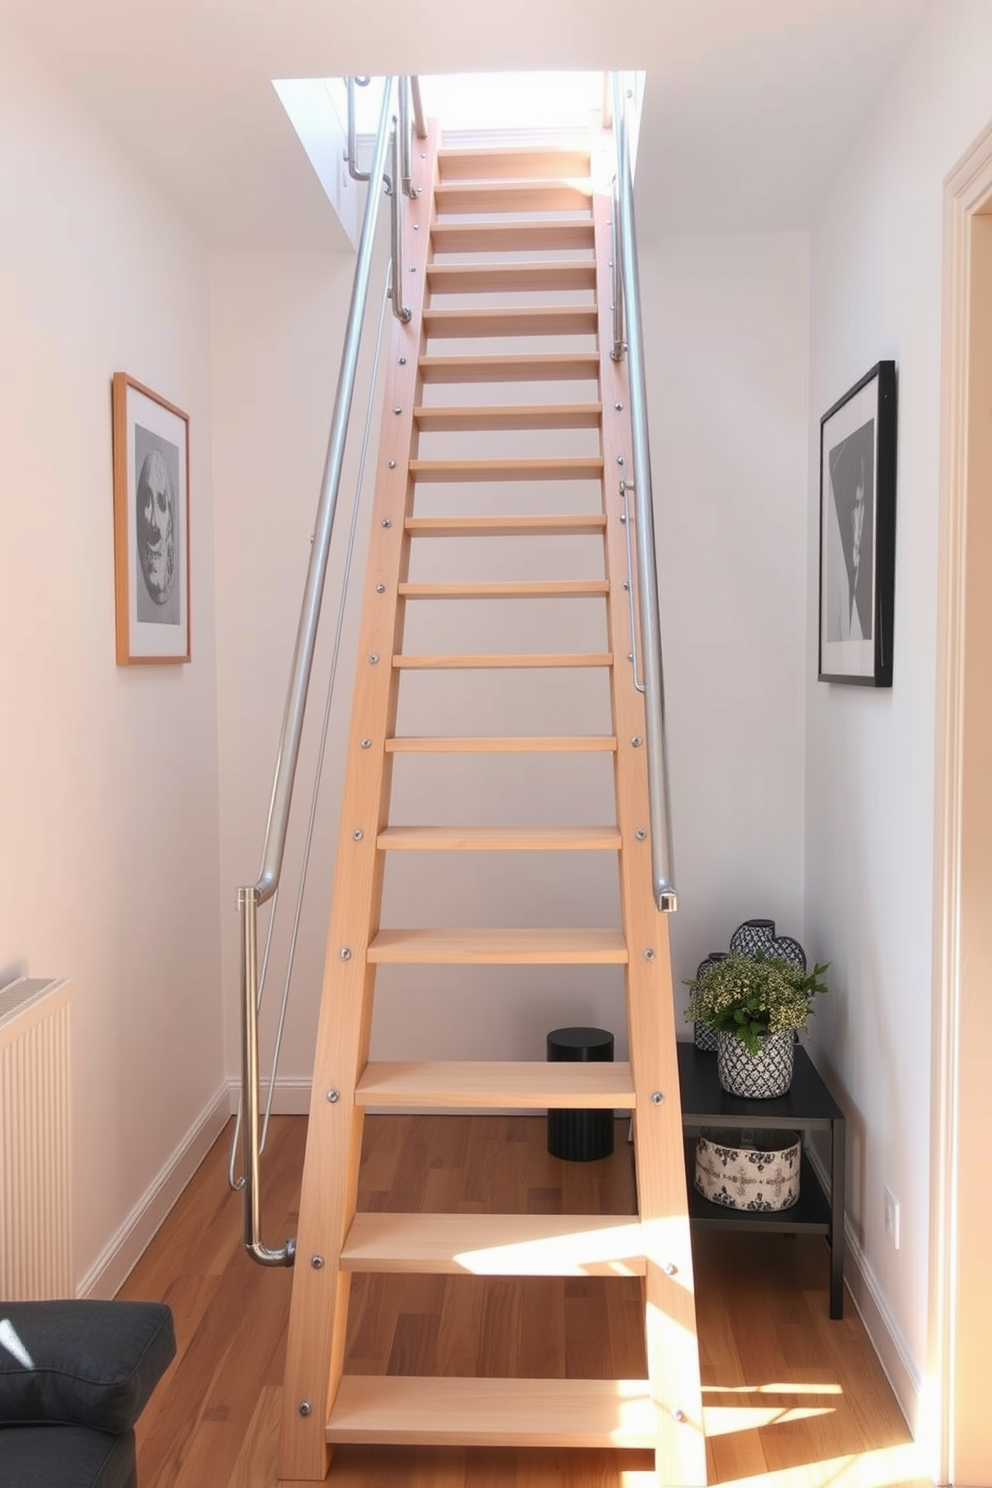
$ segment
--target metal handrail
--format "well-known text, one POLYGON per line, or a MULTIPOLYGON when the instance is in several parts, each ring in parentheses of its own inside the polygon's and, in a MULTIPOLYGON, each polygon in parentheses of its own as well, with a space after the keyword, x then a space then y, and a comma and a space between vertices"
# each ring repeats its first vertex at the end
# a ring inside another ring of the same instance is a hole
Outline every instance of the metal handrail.
POLYGON ((411 79, 405 76, 400 78, 398 94, 398 128, 400 133, 401 159, 400 173, 403 193, 409 198, 415 200, 420 193, 420 189, 412 185, 412 146, 410 117, 411 79))
POLYGON ((413 75, 408 78, 414 113, 414 125, 416 134, 419 139, 424 140, 429 136, 424 116, 420 91, 420 81, 418 76, 413 75))
POLYGON ((345 80, 347 99, 347 151, 345 156, 350 177, 357 182, 367 182, 370 178, 370 172, 360 171, 357 161, 357 136, 355 86, 367 86, 370 81, 370 77, 349 77, 345 80))
POLYGON ((628 356, 638 564, 638 586, 645 707, 645 723, 649 792, 649 819, 651 832, 653 893, 658 907, 663 913, 677 910, 677 894, 673 879, 673 857, 666 742, 661 639, 649 445, 647 431, 647 406, 635 233, 633 195, 626 113, 620 75, 613 73, 613 125, 616 137, 620 258, 628 356))
MULTIPOLYGON (((238 888, 242 1008, 242 1097, 244 1113, 244 1246, 253 1259, 266 1266, 293 1265, 296 1242, 290 1238, 280 1250, 269 1249, 260 1242, 259 1159, 257 911, 274 894, 279 884, 332 534, 372 266, 373 242, 380 198, 378 189, 368 190, 323 477, 283 719, 259 877, 255 884, 238 888)), ((369 174, 374 183, 383 179, 391 115, 394 77, 385 79, 373 164, 369 174)))
MULTIPOLYGON (((397 140, 401 132, 409 142, 409 127, 402 128, 398 120, 394 116, 391 140, 391 175, 387 177, 389 184, 391 219, 391 303, 394 316, 405 325, 410 321, 413 312, 403 303, 402 249, 402 231, 400 173, 402 168, 400 164, 401 143, 397 140)), ((405 79, 400 79, 400 98, 405 94, 405 79)))
POLYGON ((613 207, 611 219, 612 249, 612 274, 613 298, 612 305, 614 344, 610 354, 613 361, 621 362, 626 351, 625 324, 625 307, 623 283, 623 257, 620 230, 621 207, 620 203, 618 177, 614 175, 612 185, 613 207))

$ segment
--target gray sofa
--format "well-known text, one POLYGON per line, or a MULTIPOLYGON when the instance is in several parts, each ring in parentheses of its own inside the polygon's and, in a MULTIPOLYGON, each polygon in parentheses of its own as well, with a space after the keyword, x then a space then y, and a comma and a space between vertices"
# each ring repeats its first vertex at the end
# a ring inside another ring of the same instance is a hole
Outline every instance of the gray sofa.
POLYGON ((172 1313, 166 1304, 147 1302, 69 1300, 0 1303, 0 1483, 5 1488, 137 1488, 134 1425, 176 1350, 172 1313))

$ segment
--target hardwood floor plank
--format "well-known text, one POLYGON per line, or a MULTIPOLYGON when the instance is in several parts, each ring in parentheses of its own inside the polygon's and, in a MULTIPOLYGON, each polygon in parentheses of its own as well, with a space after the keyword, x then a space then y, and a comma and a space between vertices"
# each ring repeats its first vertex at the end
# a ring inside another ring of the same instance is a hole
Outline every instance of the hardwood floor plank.
MULTIPOLYGON (((749 1488, 760 1478, 764 1488, 878 1488, 927 1488, 909 1432, 853 1306, 841 1322, 827 1317, 828 1255, 822 1239, 700 1231, 693 1240, 710 1482, 749 1488)), ((229 1132, 215 1145, 119 1295, 165 1299, 173 1307, 179 1350, 138 1424, 140 1488, 277 1488, 275 1453, 291 1273, 254 1266, 243 1252, 241 1198, 226 1186, 229 1132)), ((352 1375, 423 1371, 452 1378, 512 1370, 533 1378, 643 1376, 645 1356, 639 1279, 357 1275, 353 1281, 346 1369, 352 1375)), ((360 1208, 403 1213, 412 1206, 475 1214, 494 1207, 508 1214, 634 1213, 633 1167, 625 1120, 617 1120, 614 1155, 596 1163, 568 1163, 549 1156, 544 1116, 433 1116, 368 1116, 360 1180, 360 1208)), ((494 1448, 368 1447, 336 1447, 328 1484, 338 1488, 653 1488, 650 1453, 637 1451, 494 1448)), ((294 1233, 306 1120, 276 1117, 263 1163, 263 1228, 275 1237, 294 1233)))

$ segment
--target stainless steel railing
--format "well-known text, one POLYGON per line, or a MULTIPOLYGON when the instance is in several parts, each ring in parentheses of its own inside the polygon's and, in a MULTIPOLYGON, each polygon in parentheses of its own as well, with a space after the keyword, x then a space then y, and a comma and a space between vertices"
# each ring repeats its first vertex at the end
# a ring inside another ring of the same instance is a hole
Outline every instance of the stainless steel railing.
POLYGON ((676 910, 665 722, 663 673, 646 392, 628 124, 622 78, 614 72, 612 82, 612 119, 616 142, 617 172, 614 218, 615 241, 614 264, 618 271, 615 304, 616 350, 622 357, 625 342, 628 361, 632 439, 633 482, 624 483, 634 495, 642 676, 645 705, 653 891, 658 908, 666 913, 676 910))
MULTIPOLYGON (((258 955, 257 925, 258 909, 276 893, 280 880, 340 482, 370 282, 376 224, 390 136, 395 159, 396 143, 393 111, 395 78, 386 78, 372 164, 365 178, 358 172, 353 153, 348 166, 357 177, 371 182, 366 202, 324 470, 282 724, 259 876, 254 884, 238 888, 242 1022, 242 1095, 244 1194, 244 1245, 253 1259, 266 1266, 291 1266, 295 1258, 295 1241, 289 1238, 280 1249, 270 1249, 261 1242, 259 1171, 258 955)), ((349 108, 349 148, 353 147, 354 114, 349 108)), ((398 265, 392 264, 393 282, 398 279, 398 265)))

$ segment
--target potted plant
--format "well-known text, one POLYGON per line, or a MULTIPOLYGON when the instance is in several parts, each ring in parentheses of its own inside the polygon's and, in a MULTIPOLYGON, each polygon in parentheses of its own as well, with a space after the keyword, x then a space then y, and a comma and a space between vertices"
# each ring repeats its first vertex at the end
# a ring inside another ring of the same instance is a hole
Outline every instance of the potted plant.
POLYGON ((686 982, 692 994, 685 1016, 717 1031, 718 1077, 726 1092, 747 1098, 768 1098, 784 1094, 791 1084, 795 1037, 798 1032, 808 1033, 808 1020, 813 1014, 813 997, 828 990, 822 979, 829 965, 820 963, 808 971, 779 957, 733 952, 719 960, 702 964, 696 977, 686 982))

